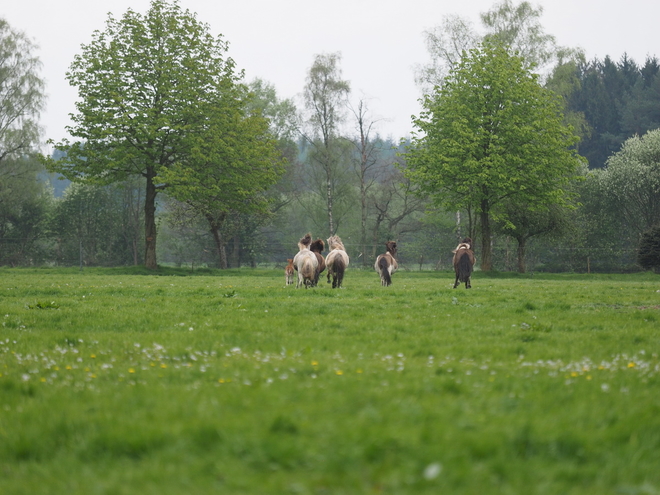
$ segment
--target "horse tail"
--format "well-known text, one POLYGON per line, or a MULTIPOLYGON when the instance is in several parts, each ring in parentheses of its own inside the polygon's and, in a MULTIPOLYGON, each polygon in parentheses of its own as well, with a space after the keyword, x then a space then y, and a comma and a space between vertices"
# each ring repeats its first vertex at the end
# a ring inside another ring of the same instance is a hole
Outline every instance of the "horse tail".
POLYGON ((388 286, 392 283, 391 279, 391 275, 389 269, 389 264, 388 260, 386 256, 381 256, 378 262, 378 266, 381 278, 382 285, 388 286))
POLYGON ((342 256, 337 256, 333 262, 334 274, 332 288, 340 288, 343 281, 344 274, 346 266, 345 262, 342 256))
POLYGON ((315 270, 313 262, 310 257, 306 257, 303 262, 301 269, 301 274, 306 288, 313 284, 315 277, 315 270))
POLYGON ((462 254, 458 261, 457 272, 458 277, 460 282, 468 282, 472 273, 473 269, 472 263, 470 261, 470 257, 467 251, 462 254))

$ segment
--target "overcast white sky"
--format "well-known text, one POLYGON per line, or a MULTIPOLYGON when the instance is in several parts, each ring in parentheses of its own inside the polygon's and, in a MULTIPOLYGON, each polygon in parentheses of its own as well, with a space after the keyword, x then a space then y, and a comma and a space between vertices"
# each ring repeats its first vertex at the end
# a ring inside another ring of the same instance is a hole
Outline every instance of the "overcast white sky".
MULTIPOLYGON (((428 61, 423 35, 424 31, 440 24, 444 15, 457 14, 471 20, 476 28, 480 27, 478 14, 491 9, 497 2, 493 0, 472 0, 460 2, 447 0, 337 0, 323 2, 311 0, 180 0, 180 5, 198 14, 198 19, 209 24, 213 34, 222 34, 230 44, 230 55, 245 72, 248 81, 258 77, 274 84, 280 98, 298 98, 303 89, 307 72, 316 54, 341 52, 343 77, 351 83, 353 97, 366 96, 374 119, 380 119, 377 128, 382 136, 398 139, 410 135, 412 114, 418 114, 420 93, 414 81, 414 67, 428 61)), ((64 138, 77 95, 63 77, 81 44, 89 43, 93 30, 104 30, 108 12, 120 19, 128 8, 143 13, 149 8, 150 0, 68 0, 64 2, 49 0, 0 0, 0 17, 4 17, 13 28, 24 32, 40 46, 37 55, 43 63, 42 75, 47 83, 48 106, 41 119, 47 137, 58 141, 64 138)), ((584 48, 588 59, 610 57, 618 61, 625 52, 641 65, 648 55, 660 55, 660 37, 658 33, 660 2, 649 0, 532 0, 531 4, 544 6, 544 14, 541 20, 546 32, 555 36, 560 45, 584 48)))

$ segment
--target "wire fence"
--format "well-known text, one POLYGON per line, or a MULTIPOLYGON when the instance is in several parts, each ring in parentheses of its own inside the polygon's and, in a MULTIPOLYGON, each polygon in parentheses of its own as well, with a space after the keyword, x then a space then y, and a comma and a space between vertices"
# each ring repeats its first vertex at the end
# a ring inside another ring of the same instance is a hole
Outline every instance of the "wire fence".
MULTIPOLYGON (((50 266, 83 267, 100 266, 106 267, 138 265, 143 264, 144 248, 140 242, 118 241, 110 243, 101 239, 79 238, 50 238, 46 239, 14 238, 0 240, 0 266, 20 267, 37 266, 50 266)), ((527 249, 525 257, 525 271, 530 272, 565 272, 598 273, 632 272, 642 270, 637 263, 637 248, 582 248, 541 243, 533 243, 527 249)), ((224 247, 224 257, 228 268, 248 267, 257 268, 284 268, 288 258, 293 258, 297 251, 296 241, 270 241, 259 246, 234 240, 224 247)), ((217 248, 213 245, 163 239, 159 241, 157 255, 158 263, 163 266, 186 267, 192 270, 202 268, 219 268, 222 264, 217 248)), ((400 242, 398 248, 398 260, 401 270, 410 271, 439 270, 450 270, 455 239, 448 238, 429 246, 413 243, 400 242)), ((372 269, 376 256, 384 251, 384 245, 369 243, 365 245, 353 242, 349 239, 343 243, 351 259, 351 269, 372 269)), ((492 246, 493 269, 499 271, 520 271, 516 243, 499 241, 492 246)), ((477 266, 478 271, 481 254, 476 246, 477 266)))

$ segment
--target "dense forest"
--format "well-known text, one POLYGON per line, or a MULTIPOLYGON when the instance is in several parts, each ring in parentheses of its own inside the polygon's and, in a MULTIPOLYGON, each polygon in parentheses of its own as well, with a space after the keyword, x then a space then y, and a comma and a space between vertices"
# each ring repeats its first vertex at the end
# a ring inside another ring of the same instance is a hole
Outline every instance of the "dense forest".
MULTIPOLYGON (((218 80, 203 82, 225 88, 223 96, 196 102, 201 112, 221 108, 223 118, 198 122, 185 107, 177 118, 186 120, 186 133, 173 142, 174 126, 170 127, 162 149, 175 150, 163 160, 161 170, 136 174, 121 172, 109 179, 108 157, 116 171, 119 156, 135 159, 129 148, 105 148, 94 142, 88 116, 102 97, 100 88, 110 84, 83 79, 87 64, 123 54, 93 52, 99 45, 89 44, 71 71, 73 82, 90 92, 89 109, 77 121, 79 135, 89 138, 77 143, 57 143, 52 157, 37 154, 38 124, 30 120, 42 107, 44 90, 29 40, 0 18, 0 65, 11 59, 10 49, 32 63, 19 68, 35 80, 21 95, 28 113, 15 121, 23 127, 0 126, 0 266, 112 266, 145 264, 150 242, 157 263, 190 267, 284 266, 295 253, 297 240, 309 231, 317 239, 339 234, 351 257, 351 268, 370 268, 388 240, 397 240, 402 269, 448 269, 452 250, 460 238, 480 231, 480 220, 471 209, 442 209, 408 173, 409 138, 398 142, 381 137, 367 101, 354 98, 342 74, 340 54, 317 55, 308 75, 303 104, 279 98, 274 87, 264 80, 240 81, 223 58, 223 46, 208 45, 209 52, 218 58, 218 80), (145 223, 148 201, 153 201, 154 224, 145 223), (209 141, 222 141, 227 149, 204 148, 209 141), (145 228, 157 230, 159 236, 145 234, 145 228)), ((626 56, 617 61, 607 57, 588 61, 578 50, 566 56, 547 57, 542 85, 560 99, 565 122, 580 139, 575 148, 584 163, 579 179, 569 182, 571 204, 559 208, 549 207, 540 215, 514 202, 493 221, 492 269, 528 271, 628 271, 641 269, 637 257, 640 240, 657 225, 660 211, 660 66, 656 57, 637 62, 626 56)), ((505 2, 488 14, 516 16, 530 5, 505 2)), ((20 76, 0 70, 1 99, 20 76)), ((184 12, 157 0, 152 6, 180 21, 184 12)), ((435 63, 432 76, 441 81, 453 67, 435 63)), ((537 22, 541 11, 532 9, 520 24, 537 22)), ((10 105, 0 105, 0 123, 9 121, 10 105)), ((484 15, 485 39, 494 36, 488 25, 490 17, 484 15)), ((105 146, 110 130, 103 128, 98 142, 105 146)), ((128 133, 117 141, 125 144, 133 134, 128 133)), ((196 101, 192 92, 184 98, 196 101)))

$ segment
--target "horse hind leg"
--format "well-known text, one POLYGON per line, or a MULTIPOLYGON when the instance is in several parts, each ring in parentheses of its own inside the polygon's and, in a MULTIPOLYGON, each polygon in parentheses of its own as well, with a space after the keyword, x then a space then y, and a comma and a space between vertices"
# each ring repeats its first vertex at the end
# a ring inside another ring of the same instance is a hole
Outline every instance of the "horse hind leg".
POLYGON ((460 283, 459 280, 459 276, 457 273, 456 277, 455 282, 453 286, 454 289, 456 289, 460 283))

